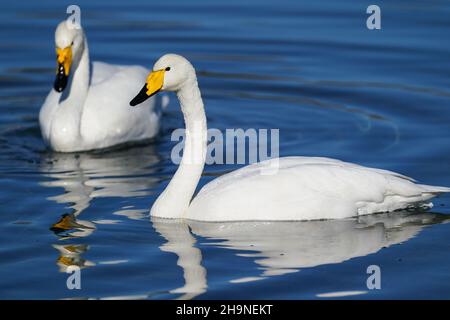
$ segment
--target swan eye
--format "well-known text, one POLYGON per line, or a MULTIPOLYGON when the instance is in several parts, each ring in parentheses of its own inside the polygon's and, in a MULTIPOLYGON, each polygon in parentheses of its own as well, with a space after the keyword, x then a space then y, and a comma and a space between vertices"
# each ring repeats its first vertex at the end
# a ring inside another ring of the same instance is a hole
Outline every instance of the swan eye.
POLYGON ((172 68, 168 67, 164 70, 166 71, 170 71, 171 69, 172 68))
POLYGON ((74 44, 74 41, 72 41, 71 46, 75 45, 74 44))

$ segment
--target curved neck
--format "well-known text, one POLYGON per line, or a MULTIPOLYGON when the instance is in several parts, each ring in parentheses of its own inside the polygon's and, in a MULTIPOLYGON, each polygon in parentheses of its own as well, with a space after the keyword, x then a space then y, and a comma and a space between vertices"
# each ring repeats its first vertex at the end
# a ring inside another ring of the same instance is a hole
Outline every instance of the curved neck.
POLYGON ((155 202, 151 210, 151 215, 166 218, 182 218, 186 212, 201 176, 204 166, 206 156, 207 140, 207 128, 203 102, 201 96, 195 76, 187 82, 177 93, 183 114, 186 128, 183 155, 180 165, 166 188, 155 202))
POLYGON ((81 111, 84 105, 88 92, 90 81, 89 56, 89 52, 86 38, 84 39, 82 51, 81 55, 74 59, 72 66, 73 73, 69 80, 68 89, 64 93, 62 97, 62 103, 72 106, 75 110, 81 114, 81 111))

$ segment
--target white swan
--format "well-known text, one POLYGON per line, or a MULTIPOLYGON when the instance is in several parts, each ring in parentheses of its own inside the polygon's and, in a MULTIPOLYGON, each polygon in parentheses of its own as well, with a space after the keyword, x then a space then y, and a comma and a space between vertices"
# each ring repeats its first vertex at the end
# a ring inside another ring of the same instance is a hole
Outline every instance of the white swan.
POLYGON ((193 66, 183 57, 172 54, 166 54, 157 61, 147 80, 147 91, 143 90, 129 103, 133 106, 140 103, 160 90, 175 91, 180 102, 186 126, 185 144, 181 163, 170 183, 154 203, 151 212, 152 216, 167 218, 182 218, 207 221, 272 220, 306 220, 343 218, 381 212, 387 212, 424 204, 428 200, 443 192, 450 192, 450 188, 415 184, 413 179, 389 171, 365 167, 328 158, 300 157, 288 157, 269 160, 247 166, 217 178, 202 188, 196 197, 191 200, 203 170, 207 145, 207 130, 205 112, 193 66), (262 170, 279 166, 275 174, 261 174, 262 170))
POLYGON ((64 21, 57 26, 55 34, 55 40, 57 56, 57 71, 55 83, 40 110, 39 119, 43 139, 53 150, 63 152, 71 152, 105 148, 121 144, 151 139, 158 133, 161 110, 156 107, 155 99, 147 100, 142 110, 129 110, 126 106, 132 93, 139 89, 148 72, 145 68, 138 66, 122 66, 96 62, 92 63, 92 77, 90 73, 89 55, 87 40, 81 27, 76 29, 64 21))

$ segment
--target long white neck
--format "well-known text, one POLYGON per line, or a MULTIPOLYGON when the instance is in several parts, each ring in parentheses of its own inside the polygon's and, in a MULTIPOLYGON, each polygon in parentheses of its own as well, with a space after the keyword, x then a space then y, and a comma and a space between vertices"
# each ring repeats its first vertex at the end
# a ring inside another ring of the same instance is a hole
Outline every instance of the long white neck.
POLYGON ((185 143, 181 162, 175 174, 165 189, 155 202, 151 210, 151 215, 164 218, 182 218, 186 212, 188 208, 202 173, 205 161, 207 144, 207 127, 204 107, 197 81, 195 77, 184 84, 177 94, 184 117, 185 125, 185 143))
POLYGON ((49 136, 48 140, 53 147, 59 151, 74 151, 80 144, 82 140, 81 133, 81 122, 90 83, 89 56, 87 44, 85 39, 83 49, 80 54, 75 56, 73 62, 67 88, 60 97, 59 103, 55 104, 56 108, 52 113, 48 114, 49 118, 43 121, 50 123, 49 136))
POLYGON ((85 38, 83 46, 84 46, 81 55, 74 59, 72 66, 73 74, 70 76, 69 81, 67 93, 64 93, 62 97, 63 103, 75 109, 73 111, 80 115, 86 100, 88 92, 90 81, 90 76, 89 55, 88 44, 85 38))

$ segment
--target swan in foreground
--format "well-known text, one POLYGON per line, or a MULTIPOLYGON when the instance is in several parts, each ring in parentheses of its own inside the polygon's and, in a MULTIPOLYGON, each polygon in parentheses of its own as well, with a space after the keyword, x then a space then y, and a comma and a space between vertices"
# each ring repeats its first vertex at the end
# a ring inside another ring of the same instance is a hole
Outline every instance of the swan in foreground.
POLYGON ((56 79, 54 85, 41 108, 39 118, 41 132, 44 140, 53 150, 63 152, 72 152, 106 148, 127 143, 151 139, 158 133, 161 111, 156 104, 155 99, 150 99, 144 103, 141 110, 130 110, 124 107, 128 105, 129 97, 140 87, 148 72, 143 66, 126 66, 114 65, 98 62, 92 63, 92 75, 90 68, 87 40, 81 27, 77 28, 70 25, 67 21, 63 21, 56 27, 55 38, 57 61, 56 79))
POLYGON ((180 165, 171 181, 155 202, 151 210, 151 216, 166 218, 181 218, 206 221, 281 220, 299 220, 336 219, 382 212, 388 212, 427 204, 427 201, 440 193, 450 192, 450 188, 416 184, 414 180, 394 172, 371 168, 327 158, 305 157, 288 157, 272 159, 246 166, 217 178, 203 187, 192 201, 192 197, 203 171, 207 147, 207 128, 204 108, 194 68, 189 61, 179 55, 168 54, 161 57, 155 64, 144 87, 130 103, 131 107, 141 103, 161 90, 176 91, 184 117, 186 128, 183 155, 180 165), (277 168, 274 173, 268 174, 272 168, 277 168))

